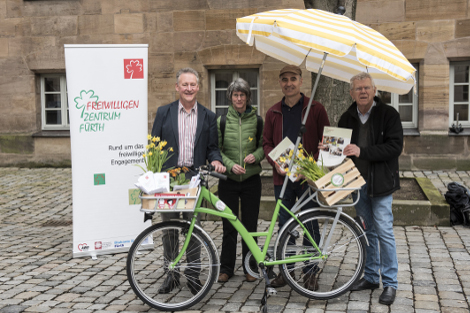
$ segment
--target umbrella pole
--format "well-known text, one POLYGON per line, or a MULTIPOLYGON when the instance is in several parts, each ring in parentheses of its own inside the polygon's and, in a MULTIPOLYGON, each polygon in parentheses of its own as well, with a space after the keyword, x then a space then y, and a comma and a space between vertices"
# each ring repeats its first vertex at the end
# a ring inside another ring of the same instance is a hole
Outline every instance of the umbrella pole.
MULTIPOLYGON (((294 146, 294 148, 292 160, 289 165, 288 171, 291 172, 294 163, 293 160, 295 159, 301 139, 306 130, 305 124, 307 120, 313 99, 316 92, 321 74, 327 57, 328 53, 325 52, 317 75, 309 102, 303 119, 301 125, 298 137, 294 146)), ((283 200, 283 198, 287 185, 289 178, 286 174, 284 181, 280 194, 279 199, 283 200)))

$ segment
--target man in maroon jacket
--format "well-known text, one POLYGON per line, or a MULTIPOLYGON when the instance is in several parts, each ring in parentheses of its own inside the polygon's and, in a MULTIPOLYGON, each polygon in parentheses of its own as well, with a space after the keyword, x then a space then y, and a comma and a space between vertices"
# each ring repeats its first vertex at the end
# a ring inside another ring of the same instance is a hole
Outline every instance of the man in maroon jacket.
MULTIPOLYGON (((269 162, 273 167, 273 177, 276 201, 279 199, 280 194, 286 173, 268 155, 286 136, 294 143, 296 143, 302 121, 305 115, 309 100, 310 99, 300 92, 300 88, 302 84, 302 71, 298 66, 288 65, 280 70, 279 80, 280 86, 284 96, 281 101, 273 105, 268 111, 266 115, 263 136, 263 146, 266 157, 269 162)), ((324 127, 330 125, 325 108, 319 102, 313 101, 306 123, 306 130, 301 139, 301 143, 306 153, 313 154, 316 160, 319 154, 318 147, 319 142, 322 140, 324 127)), ((308 186, 300 181, 293 182, 289 180, 285 192, 283 199, 283 203, 288 209, 292 208, 296 201, 305 191, 308 186)), ((314 290, 318 289, 318 284, 315 277, 316 271, 316 266, 308 266, 303 268, 303 274, 304 286, 310 290, 314 290)), ((279 218, 279 228, 280 230, 291 216, 281 208, 279 218)), ((281 287, 287 285, 281 274, 270 283, 274 287, 281 287)), ((311 230, 315 238, 319 238, 318 225, 311 230)))

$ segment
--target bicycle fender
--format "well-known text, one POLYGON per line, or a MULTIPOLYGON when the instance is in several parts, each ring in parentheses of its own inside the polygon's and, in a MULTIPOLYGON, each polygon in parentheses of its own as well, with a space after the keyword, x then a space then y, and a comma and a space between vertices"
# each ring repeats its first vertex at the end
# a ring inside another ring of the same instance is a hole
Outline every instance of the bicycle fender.
MULTIPOLYGON (((281 236, 280 236, 291 223, 295 222, 294 218, 290 218, 284 225, 278 233, 276 240, 274 244, 274 257, 277 257, 277 249, 279 242, 281 236)), ((351 221, 364 236, 366 241, 366 243, 369 247, 369 244, 368 239, 366 234, 362 228, 356 221, 356 220, 347 214, 341 211, 341 215, 345 217, 351 221)), ((296 215, 298 218, 308 213, 310 213, 316 211, 328 211, 333 213, 337 213, 337 210, 333 209, 317 208, 313 208, 305 210, 304 210, 297 214, 296 215)))

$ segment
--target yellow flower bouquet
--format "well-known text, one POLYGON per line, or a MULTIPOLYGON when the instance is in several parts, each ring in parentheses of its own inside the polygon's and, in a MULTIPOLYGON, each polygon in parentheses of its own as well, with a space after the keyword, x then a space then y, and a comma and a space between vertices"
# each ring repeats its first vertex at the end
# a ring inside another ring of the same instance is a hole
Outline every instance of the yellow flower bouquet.
POLYGON ((139 165, 138 166, 145 172, 152 171, 150 172, 156 173, 161 172, 164 164, 172 155, 170 152, 173 152, 173 148, 171 147, 164 149, 167 145, 167 141, 161 141, 159 137, 153 137, 150 135, 148 135, 148 145, 146 146, 146 150, 143 156, 145 164, 146 169, 139 165))
POLYGON ((297 156, 294 161, 294 163, 297 167, 296 170, 295 175, 300 175, 304 176, 308 180, 315 181, 322 177, 326 174, 325 169, 322 165, 318 165, 313 156, 307 153, 303 150, 300 144, 299 149, 297 156))

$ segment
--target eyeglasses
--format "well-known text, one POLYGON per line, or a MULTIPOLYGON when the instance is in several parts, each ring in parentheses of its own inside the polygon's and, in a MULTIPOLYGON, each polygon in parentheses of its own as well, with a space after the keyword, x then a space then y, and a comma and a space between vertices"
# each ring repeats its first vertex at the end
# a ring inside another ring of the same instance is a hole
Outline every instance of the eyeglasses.
POLYGON ((367 92, 371 90, 373 88, 370 86, 367 86, 363 87, 358 87, 353 90, 356 92, 361 92, 363 89, 367 92))

